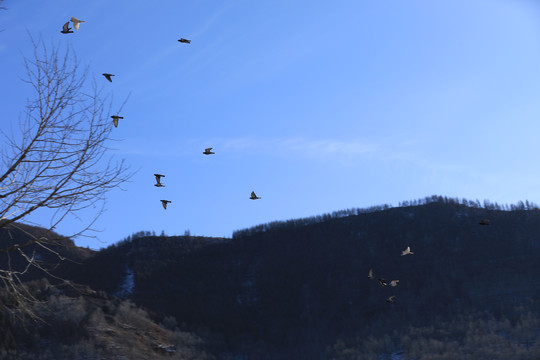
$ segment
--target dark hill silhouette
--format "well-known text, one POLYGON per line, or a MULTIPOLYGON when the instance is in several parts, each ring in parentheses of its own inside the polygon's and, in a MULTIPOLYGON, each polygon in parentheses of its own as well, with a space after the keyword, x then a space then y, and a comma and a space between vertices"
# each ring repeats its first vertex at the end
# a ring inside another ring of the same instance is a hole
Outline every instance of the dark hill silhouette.
MULTIPOLYGON (((0 228, 0 269, 7 269, 8 265, 12 270, 21 271, 27 267, 28 262, 25 258, 18 250, 10 251, 3 251, 17 245, 22 246, 21 250, 26 256, 30 257, 34 254, 36 259, 40 266, 47 270, 57 269, 58 270, 67 262, 81 263, 95 252, 89 249, 76 246, 72 239, 42 228, 20 223, 8 225, 0 228), (43 246, 37 245, 34 239, 40 239, 43 246), (43 241, 44 238, 48 240, 43 241)), ((43 271, 36 269, 32 265, 21 279, 26 281, 34 279, 42 278, 44 275, 43 271)))
POLYGON ((432 196, 418 205, 393 208, 382 206, 363 212, 356 209, 325 216, 267 224, 234 233, 233 239, 212 239, 200 237, 168 237, 146 236, 122 242, 98 253, 88 260, 75 280, 111 292, 118 290, 127 272, 132 272, 135 285, 132 293, 126 296, 141 305, 164 316, 171 315, 191 328, 206 328, 226 336, 232 348, 241 349, 243 344, 258 342, 261 351, 271 351, 278 356, 281 350, 294 352, 282 356, 318 357, 320 351, 337 339, 357 333, 374 334, 412 324, 421 326, 437 318, 451 319, 455 313, 481 310, 501 314, 508 306, 526 303, 536 308, 540 294, 538 286, 540 249, 540 211, 529 203, 516 206, 510 211, 489 203, 484 208, 477 202, 460 201, 432 196), (401 280, 398 287, 382 287, 366 278, 371 267, 379 277, 401 280), (408 245, 415 255, 399 256, 408 245), (388 304, 385 299, 395 294, 396 304, 388 304), (478 225, 481 219, 490 219, 490 226, 478 225))
POLYGON ((185 236, 150 236, 146 234, 131 237, 94 254, 85 260, 83 265, 68 264, 60 269, 60 275, 76 282, 126 298, 153 312, 158 319, 173 315, 188 331, 206 331, 223 336, 225 348, 235 354, 247 354, 251 358, 291 358, 308 359, 325 358, 326 350, 340 339, 356 337, 381 336, 413 326, 421 328, 441 322, 449 323, 458 314, 488 313, 501 318, 510 307, 526 306, 528 311, 539 312, 540 244, 540 212, 536 205, 526 202, 509 207, 483 202, 451 199, 434 196, 418 201, 406 202, 395 208, 385 205, 364 210, 352 209, 310 218, 270 223, 235 232, 232 239, 185 236), (371 267, 377 278, 400 279, 398 287, 382 286, 366 277, 371 267), (409 245, 414 255, 400 256, 409 245), (482 219, 489 219, 489 227, 478 224, 482 219), (395 304, 385 301, 394 294, 395 304))

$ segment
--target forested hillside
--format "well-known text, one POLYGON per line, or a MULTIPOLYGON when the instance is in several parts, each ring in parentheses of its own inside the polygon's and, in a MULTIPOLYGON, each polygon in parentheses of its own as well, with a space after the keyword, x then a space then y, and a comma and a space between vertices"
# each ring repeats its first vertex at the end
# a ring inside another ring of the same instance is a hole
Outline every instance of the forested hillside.
POLYGON ((450 320, 458 313, 468 314, 483 310, 500 317, 510 307, 525 304, 536 311, 540 294, 538 260, 540 256, 540 211, 529 202, 508 207, 493 204, 432 197, 400 207, 379 206, 365 211, 355 209, 313 218, 272 223, 237 232, 232 239, 144 236, 125 241, 101 252, 89 261, 80 281, 111 292, 117 291, 128 273, 133 274, 134 286, 128 298, 163 315, 172 315, 190 328, 208 328, 227 337, 232 347, 239 351, 309 356, 317 356, 337 339, 355 336, 383 336, 391 330, 430 325, 434 319, 450 320), (400 280, 398 287, 382 286, 366 277, 371 267, 377 277, 400 280), (409 245, 415 254, 402 257, 401 253, 409 245), (396 304, 387 304, 386 298, 396 295, 396 304), (491 225, 483 226, 478 223, 487 217, 491 225))
MULTIPOLYGON (((262 225, 235 232, 232 239, 185 236, 155 236, 144 232, 128 238, 87 258, 82 265, 70 263, 60 268, 60 276, 131 301, 148 310, 156 322, 174 319, 176 326, 189 332, 212 334, 214 355, 233 354, 251 359, 314 358, 373 359, 382 354, 400 354, 408 359, 450 359, 462 350, 476 359, 496 358, 485 354, 497 344, 500 354, 521 354, 516 358, 535 359, 540 350, 540 266, 540 209, 527 202, 510 207, 434 196, 393 208, 386 205, 365 210, 353 209, 323 216, 262 225), (380 286, 379 278, 399 281, 397 286, 380 286), (415 254, 400 256, 408 245, 415 254), (368 272, 372 267, 375 279, 368 279, 368 272), (387 303, 389 296, 395 296, 395 303, 387 303), (489 220, 489 225, 481 225, 482 220, 489 220)), ((458 358, 468 358, 464 352, 458 358)))

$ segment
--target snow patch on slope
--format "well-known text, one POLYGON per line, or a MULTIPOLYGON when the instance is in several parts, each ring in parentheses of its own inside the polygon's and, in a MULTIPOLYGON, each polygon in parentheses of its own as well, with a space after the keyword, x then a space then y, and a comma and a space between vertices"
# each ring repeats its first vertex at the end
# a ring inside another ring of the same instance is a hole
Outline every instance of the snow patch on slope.
POLYGON ((133 293, 135 285, 134 274, 132 270, 126 265, 125 273, 122 282, 117 290, 114 294, 116 296, 122 298, 126 298, 133 293))

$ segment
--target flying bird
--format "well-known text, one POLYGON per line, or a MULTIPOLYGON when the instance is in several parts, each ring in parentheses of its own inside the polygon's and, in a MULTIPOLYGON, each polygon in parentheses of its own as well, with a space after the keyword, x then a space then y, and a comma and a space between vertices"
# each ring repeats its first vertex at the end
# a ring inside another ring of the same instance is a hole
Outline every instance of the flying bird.
POLYGON ((164 209, 166 210, 167 208, 167 203, 171 203, 171 201, 167 200, 160 200, 164 209))
POLYGON ((407 255, 410 254, 414 254, 414 253, 410 251, 410 247, 409 246, 403 251, 402 252, 401 256, 407 255))
POLYGON ((80 22, 81 23, 86 21, 80 20, 72 16, 71 19, 71 20, 73 23, 74 29, 77 30, 79 29, 80 22))
POLYGON ((163 187, 166 186, 162 184, 160 180, 161 177, 165 177, 165 175, 159 174, 154 174, 154 175, 156 179, 156 184, 154 186, 159 187, 163 187))
POLYGON ((379 284, 382 286, 383 286, 383 287, 388 285, 387 281, 385 279, 379 278, 381 279, 378 279, 379 284))
POLYGON ((373 269, 370 269, 368 273, 368 278, 372 280, 374 279, 373 269))
POLYGON ((214 148, 206 148, 203 153, 204 154, 206 155, 215 154, 215 152, 210 151, 214 148))
POLYGON ((103 73, 102 75, 110 82, 112 82, 112 78, 110 77, 114 76, 115 76, 115 75, 107 73, 103 73))
POLYGON ((393 303, 397 302, 395 300, 395 296, 393 296, 395 295, 391 296, 385 301, 388 303, 393 303))
POLYGON ((185 39, 186 38, 182 38, 178 40, 178 42, 185 43, 191 43, 191 40, 185 39))
POLYGON ((66 34, 73 33, 73 30, 72 32, 70 27, 69 29, 69 22, 70 21, 66 22, 63 26, 61 33, 66 34))
POLYGON ((113 123, 116 128, 118 125, 118 123, 119 119, 123 119, 125 118, 117 115, 114 115, 110 117, 113 119, 113 123))
POLYGON ((257 197, 254 191, 252 191, 251 194, 250 199, 254 200, 259 199, 261 199, 261 197, 257 197))
POLYGON ((483 219, 477 224, 484 225, 490 225, 490 220, 488 219, 483 219))
POLYGON ((390 283, 390 284, 392 287, 396 287, 398 284, 399 280, 392 280, 390 283))

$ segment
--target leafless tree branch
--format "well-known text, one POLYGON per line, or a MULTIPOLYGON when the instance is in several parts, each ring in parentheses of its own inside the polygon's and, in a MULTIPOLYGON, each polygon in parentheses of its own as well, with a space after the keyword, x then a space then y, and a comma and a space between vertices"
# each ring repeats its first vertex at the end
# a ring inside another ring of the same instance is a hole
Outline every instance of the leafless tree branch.
POLYGON ((27 265, 22 269, 14 269, 9 261, 6 268, 0 268, 0 279, 4 285, 0 290, 6 292, 18 303, 30 308, 31 298, 22 285, 21 277, 32 267, 48 273, 33 254, 22 250, 35 244, 42 250, 58 255, 59 262, 65 259, 48 244, 59 245, 53 230, 70 215, 76 216, 83 210, 93 207, 98 209, 96 216, 87 221, 87 225, 73 236, 84 235, 102 212, 106 193, 128 180, 131 175, 124 161, 117 162, 107 156, 110 149, 107 144, 113 128, 109 118, 111 111, 111 97, 104 95, 94 82, 87 87, 87 70, 82 68, 73 51, 68 46, 64 51, 55 46, 46 46, 42 40, 32 40, 34 52, 30 58, 25 58, 26 76, 24 80, 33 90, 34 95, 27 103, 23 118, 19 125, 20 134, 8 137, 4 132, 5 144, 0 155, 0 230, 21 229, 18 223, 27 221, 28 217, 43 211, 54 210, 47 233, 37 235, 27 232, 29 240, 22 243, 13 243, 0 249, 0 253, 7 253, 8 257, 17 255, 23 258, 27 265))

